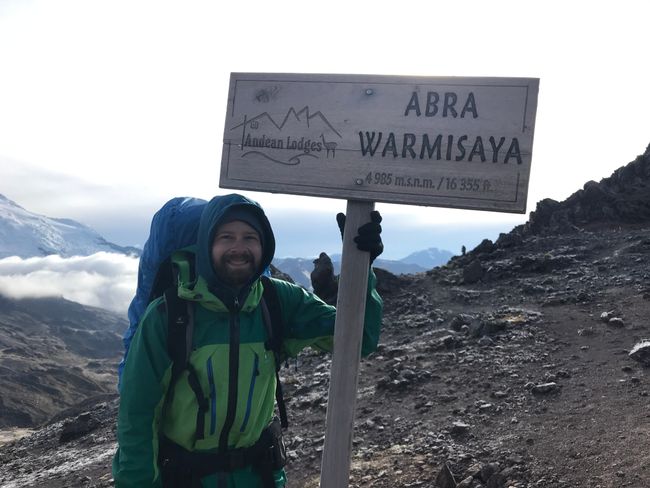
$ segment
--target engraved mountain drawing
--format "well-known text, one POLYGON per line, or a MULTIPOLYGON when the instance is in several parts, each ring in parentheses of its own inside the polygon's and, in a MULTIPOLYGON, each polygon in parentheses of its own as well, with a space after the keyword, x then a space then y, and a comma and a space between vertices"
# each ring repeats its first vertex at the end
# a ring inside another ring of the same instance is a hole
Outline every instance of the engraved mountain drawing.
POLYGON ((270 137, 280 137, 290 135, 295 136, 302 136, 311 135, 314 139, 319 138, 322 133, 327 137, 341 139, 341 134, 319 110, 312 113, 309 107, 307 105, 298 111, 293 107, 289 108, 286 114, 280 117, 271 115, 267 112, 263 112, 257 115, 250 117, 247 116, 245 121, 231 128, 230 131, 244 129, 244 133, 253 135, 258 134, 265 134, 270 137))

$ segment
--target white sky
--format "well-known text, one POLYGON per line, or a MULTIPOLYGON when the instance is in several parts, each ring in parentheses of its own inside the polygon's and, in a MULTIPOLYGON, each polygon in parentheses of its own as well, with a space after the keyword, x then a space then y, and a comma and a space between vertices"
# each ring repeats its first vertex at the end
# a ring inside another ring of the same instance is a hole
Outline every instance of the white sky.
MULTIPOLYGON (((224 191, 218 189, 222 137, 230 72, 294 72, 453 76, 539 77, 540 85, 527 213, 546 196, 561 201, 590 181, 602 179, 643 152, 650 141, 650 111, 647 22, 650 17, 650 3, 635 1, 443 1, 276 1, 206 2, 190 1, 0 0, 0 192, 29 210, 50 216, 75 218, 120 244, 140 244, 153 211, 169 198, 183 194, 208 198, 224 191)), ((493 223, 506 232, 528 216, 380 204, 385 220, 387 252, 391 245, 390 229, 451 224, 470 230, 493 223)), ((290 196, 252 194, 270 213, 290 220, 295 209, 333 213, 344 208, 345 202, 290 196)), ((434 241, 413 249, 436 246, 434 241)))

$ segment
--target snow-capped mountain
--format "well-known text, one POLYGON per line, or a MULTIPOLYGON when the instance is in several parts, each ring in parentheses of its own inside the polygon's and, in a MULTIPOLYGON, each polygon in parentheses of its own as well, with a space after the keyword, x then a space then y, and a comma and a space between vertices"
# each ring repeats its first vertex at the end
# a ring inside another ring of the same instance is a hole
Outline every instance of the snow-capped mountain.
POLYGON ((68 219, 61 219, 51 218, 30 212, 4 196, 0 194, 0 259, 10 256, 17 256, 24 258, 57 254, 63 257, 78 255, 86 256, 102 251, 134 255, 139 255, 140 251, 136 248, 120 246, 107 241, 94 230, 78 222, 68 219))

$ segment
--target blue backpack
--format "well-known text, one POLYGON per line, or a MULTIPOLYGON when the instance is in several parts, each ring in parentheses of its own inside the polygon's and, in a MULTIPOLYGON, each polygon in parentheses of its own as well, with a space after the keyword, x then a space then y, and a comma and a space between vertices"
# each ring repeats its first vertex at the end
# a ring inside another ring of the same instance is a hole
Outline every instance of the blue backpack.
POLYGON ((152 219, 149 236, 145 244, 140 258, 136 293, 128 309, 129 326, 123 337, 123 342, 125 349, 124 355, 118 367, 118 389, 120 388, 123 369, 130 345, 139 323, 150 301, 161 294, 155 290, 157 276, 160 280, 159 271, 163 263, 170 258, 173 252, 196 243, 200 218, 207 201, 198 198, 184 197, 176 197, 164 204, 154 215, 152 219))

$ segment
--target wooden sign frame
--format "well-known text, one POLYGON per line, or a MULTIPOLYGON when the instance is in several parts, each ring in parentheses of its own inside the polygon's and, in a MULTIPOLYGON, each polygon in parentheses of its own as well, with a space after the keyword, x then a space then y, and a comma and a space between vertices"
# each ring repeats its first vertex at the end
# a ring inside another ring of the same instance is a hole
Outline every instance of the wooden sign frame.
POLYGON ((331 75, 231 73, 220 180, 220 187, 354 200, 519 213, 525 213, 530 171, 539 79, 531 78, 406 77, 367 75, 331 75))

